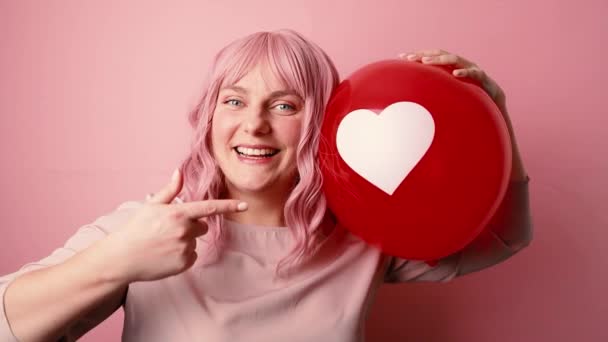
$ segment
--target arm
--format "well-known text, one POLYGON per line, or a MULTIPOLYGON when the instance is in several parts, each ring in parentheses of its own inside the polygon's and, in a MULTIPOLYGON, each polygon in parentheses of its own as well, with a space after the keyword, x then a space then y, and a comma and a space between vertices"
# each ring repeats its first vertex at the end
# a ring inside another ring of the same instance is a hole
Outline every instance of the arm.
POLYGON ((386 274, 385 281, 391 283, 395 282, 424 281, 447 282, 458 276, 460 276, 480 270, 502 262, 515 254, 530 243, 533 229, 530 211, 528 187, 529 177, 524 181, 514 181, 510 182, 507 192, 497 211, 481 234, 462 250, 439 260, 436 265, 432 266, 423 261, 391 258, 386 274))
POLYGON ((491 220, 481 234, 459 253, 459 270, 458 275, 464 275, 499 263, 507 259, 528 245, 532 241, 533 230, 529 200, 529 189, 528 184, 530 179, 524 169, 514 132, 503 95, 502 100, 498 102, 498 106, 504 117, 508 128, 512 150, 512 164, 509 185, 502 202, 491 220))
POLYGON ((497 264, 509 258, 530 244, 533 232, 533 228, 529 204, 528 184, 529 176, 523 181, 511 182, 501 205, 482 233, 459 253, 458 268, 458 276, 474 272, 497 264))
POLYGON ((110 215, 100 217, 92 224, 83 226, 66 242, 65 246, 56 250, 49 256, 37 262, 28 264, 15 273, 0 277, 0 298, 2 306, 0 312, 0 341, 45 341, 63 339, 69 341, 74 341, 111 315, 121 304, 127 290, 127 284, 121 283, 112 273, 114 259, 108 252, 106 236, 112 231, 120 227, 133 212, 133 208, 140 205, 136 202, 126 202, 110 215))
MULTIPOLYGON (((110 275, 100 270, 111 269, 111 265, 104 265, 106 261, 102 242, 99 242, 77 254, 60 264, 28 272, 16 278, 5 290, 4 299, 6 318, 15 337, 20 341, 45 341, 56 340, 63 336, 72 335, 71 328, 77 328, 77 323, 86 324, 87 315, 100 317, 89 329, 98 324, 110 315, 119 307, 127 289, 127 285, 114 280, 110 275)), ((69 340, 74 340, 87 332, 80 329, 74 330, 80 330, 76 336, 69 336, 69 340)))
POLYGON ((512 165, 508 188, 501 204, 491 220, 479 236, 462 250, 440 260, 428 262, 390 258, 386 278, 386 282, 411 281, 447 281, 455 277, 476 271, 504 261, 529 244, 532 238, 532 222, 530 212, 528 186, 529 178, 525 172, 512 125, 506 106, 506 96, 501 87, 476 64, 460 56, 438 49, 415 51, 409 54, 402 54, 399 58, 405 58, 411 61, 421 61, 426 64, 439 65, 450 65, 454 67, 453 74, 457 77, 475 79, 498 107, 506 123, 511 142, 512 156, 512 165))
POLYGON ((500 206, 482 233, 462 250, 451 255, 434 262, 428 262, 391 258, 385 280, 389 282, 416 281, 438 281, 445 282, 457 277, 483 269, 499 263, 511 257, 531 242, 533 234, 533 228, 529 200, 529 191, 528 184, 530 179, 524 169, 512 126, 504 101, 500 101, 499 107, 505 118, 511 140, 512 154, 512 165, 509 183, 508 187, 500 206))
POLYGON ((508 131, 511 143, 512 157, 512 161, 510 179, 511 183, 523 182, 527 182, 528 180, 527 174, 524 168, 522 159, 519 150, 511 120, 507 110, 503 94, 503 98, 499 103, 498 101, 498 106, 502 114, 508 129, 508 131))

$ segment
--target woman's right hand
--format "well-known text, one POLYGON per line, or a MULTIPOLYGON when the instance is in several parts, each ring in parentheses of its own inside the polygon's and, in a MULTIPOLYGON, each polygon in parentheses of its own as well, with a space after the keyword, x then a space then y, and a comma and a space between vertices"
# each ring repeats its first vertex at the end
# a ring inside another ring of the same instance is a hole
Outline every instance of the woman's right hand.
POLYGON ((104 256, 114 260, 112 278, 126 284, 136 281, 146 281, 157 280, 181 273, 191 267, 197 259, 196 246, 196 238, 205 234, 208 228, 204 218, 209 216, 247 210, 247 204, 238 200, 215 200, 197 201, 185 203, 171 203, 180 191, 182 187, 183 179, 177 169, 170 183, 162 189, 147 199, 145 204, 133 214, 126 226, 122 229, 108 235, 104 242, 106 252, 104 256))

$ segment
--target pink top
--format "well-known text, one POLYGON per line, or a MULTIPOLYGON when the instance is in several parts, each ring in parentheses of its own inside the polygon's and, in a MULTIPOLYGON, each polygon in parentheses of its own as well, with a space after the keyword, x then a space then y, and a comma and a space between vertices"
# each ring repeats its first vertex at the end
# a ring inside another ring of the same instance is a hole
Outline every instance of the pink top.
MULTIPOLYGON (((123 307, 125 312, 122 341, 186 341, 230 342, 237 341, 327 341, 346 342, 363 341, 364 322, 377 288, 384 282, 434 281, 443 282, 487 266, 474 265, 480 260, 461 253, 442 259, 433 268, 422 261, 405 260, 387 256, 349 233, 335 229, 308 268, 288 280, 273 281, 276 262, 289 250, 292 240, 289 230, 284 227, 267 227, 246 225, 226 220, 227 246, 222 258, 216 263, 204 266, 198 260, 193 267, 179 275, 156 281, 131 283, 123 307)), ((122 204, 115 211, 79 228, 63 247, 56 250, 49 256, 37 262, 26 264, 18 271, 0 278, 0 298, 4 304, 3 296, 6 288, 16 276, 32 270, 59 263, 124 225, 134 211, 142 205, 143 201, 130 201, 122 204)), ((509 232, 523 231, 522 224, 531 232, 531 220, 528 201, 528 179, 524 182, 511 184, 503 202, 506 214, 500 224, 489 225, 497 262, 514 253, 527 237, 509 241, 509 232)), ((64 340, 72 341, 101 322, 104 318, 82 317, 81 322, 64 335, 64 340)), ((17 341, 12 333, 4 312, 0 309, 0 341, 17 341)), ((208 247, 204 235, 197 245, 198 255, 204 255, 203 249, 208 247)))

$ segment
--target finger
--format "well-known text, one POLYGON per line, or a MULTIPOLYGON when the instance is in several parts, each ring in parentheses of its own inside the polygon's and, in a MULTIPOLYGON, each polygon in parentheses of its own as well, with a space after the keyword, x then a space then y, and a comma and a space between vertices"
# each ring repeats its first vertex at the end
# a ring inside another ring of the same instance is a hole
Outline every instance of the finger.
POLYGON ((453 70, 453 74, 458 77, 468 77, 474 79, 478 81, 482 87, 491 98, 496 101, 501 93, 502 90, 499 88, 495 81, 494 81, 481 69, 474 67, 475 68, 459 69, 453 70))
POLYGON ((418 55, 413 52, 403 52, 405 53, 400 53, 398 56, 399 59, 405 59, 410 61, 414 61, 422 57, 418 55))
POLYGON ((411 61, 414 61, 419 60, 422 56, 416 53, 417 52, 409 52, 400 53, 397 58, 404 59, 411 61))
POLYGON ((426 64, 453 65, 458 68, 462 68, 477 67, 477 65, 463 57, 450 53, 444 50, 438 49, 434 49, 430 50, 421 50, 409 53, 400 54, 400 57, 407 59, 411 61, 420 61, 426 64))
POLYGON ((147 200, 148 203, 167 204, 171 203, 180 191, 182 187, 183 183, 183 178, 178 167, 174 172, 169 183, 164 187, 160 190, 154 194, 148 195, 147 200))
POLYGON ((174 204, 178 210, 183 211, 189 219, 195 220, 212 215, 240 212, 246 210, 248 206, 247 203, 242 201, 229 199, 229 200, 223 199, 225 200, 210 200, 189 202, 178 204, 174 204))
POLYGON ((467 68, 476 67, 476 65, 465 59, 457 55, 451 54, 445 54, 447 55, 433 56, 427 56, 422 58, 422 62, 426 64, 443 65, 452 65, 458 68, 467 68))
POLYGON ((455 69, 453 72, 454 75, 460 77, 467 77, 471 78, 476 79, 483 82, 487 76, 484 71, 477 67, 469 67, 471 68, 459 69, 455 69))
POLYGON ((450 54, 448 52, 440 49, 427 49, 423 50, 418 50, 400 54, 399 57, 402 58, 412 61, 422 60, 421 59, 426 56, 437 56, 446 54, 450 54))
POLYGON ((447 54, 449 54, 450 53, 446 51, 441 49, 425 49, 423 50, 419 50, 412 52, 415 54, 422 56, 437 56, 447 54))
POLYGON ((205 221, 201 220, 191 220, 191 219, 186 223, 187 229, 187 237, 193 239, 197 237, 205 235, 208 231, 208 225, 205 221))
POLYGON ((185 250, 185 252, 189 254, 191 253, 196 252, 197 242, 197 240, 195 239, 191 239, 187 244, 185 250))
POLYGON ((195 263, 198 257, 198 255, 194 250, 189 256, 188 262, 186 264, 185 269, 188 269, 192 267, 195 263))

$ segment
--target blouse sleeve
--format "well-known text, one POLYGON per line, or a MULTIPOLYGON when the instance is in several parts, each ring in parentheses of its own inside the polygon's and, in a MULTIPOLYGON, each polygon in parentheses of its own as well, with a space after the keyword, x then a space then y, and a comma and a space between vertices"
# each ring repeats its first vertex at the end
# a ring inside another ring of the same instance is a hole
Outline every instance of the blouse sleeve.
MULTIPOLYGON (((85 249, 91 245, 96 241, 101 239, 113 231, 123 226, 129 218, 135 209, 141 206, 141 202, 129 201, 122 204, 112 212, 98 218, 93 222, 80 227, 66 242, 63 247, 56 249, 48 256, 40 260, 23 265, 20 269, 13 273, 0 276, 0 300, 1 304, 0 317, 0 341, 5 341, 18 342, 12 331, 6 316, 4 301, 4 294, 9 285, 19 276, 32 271, 48 267, 54 265, 60 264, 80 251, 85 249)), ((69 328, 65 336, 60 340, 65 341, 74 341, 109 316, 99 317, 99 311, 107 312, 108 308, 102 307, 93 310, 69 328)), ((114 312, 116 308, 109 313, 114 312)))
POLYGON ((529 191, 528 184, 530 179, 527 175, 525 180, 510 182, 501 204, 492 218, 479 236, 463 249, 451 255, 441 259, 432 267, 424 261, 403 259, 395 257, 388 257, 388 265, 384 280, 388 283, 427 281, 428 282, 447 282, 457 277, 483 269, 499 263, 507 259, 529 244, 532 239, 533 227, 529 202, 529 191))

